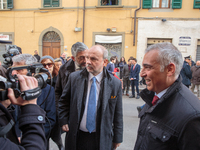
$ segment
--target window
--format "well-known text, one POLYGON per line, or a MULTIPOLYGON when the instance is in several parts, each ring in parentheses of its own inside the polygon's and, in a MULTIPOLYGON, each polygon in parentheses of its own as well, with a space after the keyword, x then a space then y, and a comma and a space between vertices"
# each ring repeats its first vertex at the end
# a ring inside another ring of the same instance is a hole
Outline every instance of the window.
POLYGON ((13 8, 13 0, 0 0, 0 7, 1 11, 3 9, 8 9, 13 8))
POLYGON ((44 1, 43 6, 46 7, 59 7, 59 0, 44 0, 43 3, 44 1))
POLYGON ((200 0, 194 0, 194 7, 192 8, 199 9, 200 7, 200 0))
POLYGON ((152 7, 155 8, 170 8, 170 0, 153 0, 153 4, 152 7))
POLYGON ((101 0, 101 6, 115 5, 119 5, 119 0, 101 0))
MULTIPOLYGON (((143 0, 143 7, 141 8, 145 9, 158 8, 170 8, 170 4, 172 5, 172 9, 180 9, 182 6, 182 0, 143 0)), ((196 0, 196 1, 200 1, 200 0, 196 0)))

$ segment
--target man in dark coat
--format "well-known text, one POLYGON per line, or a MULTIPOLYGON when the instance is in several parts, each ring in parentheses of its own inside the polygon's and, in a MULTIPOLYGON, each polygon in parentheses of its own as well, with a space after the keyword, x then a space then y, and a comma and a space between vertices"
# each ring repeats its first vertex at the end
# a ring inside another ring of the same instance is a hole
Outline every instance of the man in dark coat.
POLYGON ((123 95, 126 88, 126 95, 129 96, 130 81, 130 73, 132 61, 130 58, 128 61, 128 64, 125 64, 123 68, 122 74, 123 80, 123 88, 122 90, 123 92, 122 91, 123 95))
POLYGON ((200 101, 187 87, 182 84, 181 80, 180 71, 182 67, 182 61, 183 63, 181 52, 174 46, 170 43, 160 43, 149 46, 146 50, 144 58, 142 63, 143 67, 140 74, 144 78, 146 82, 147 88, 141 91, 140 95, 146 103, 144 107, 139 114, 140 121, 137 138, 134 150, 200 150, 200 135, 200 101))
POLYGON ((191 86, 191 81, 190 81, 192 77, 191 67, 190 67, 191 65, 191 61, 190 56, 186 56, 188 57, 185 57, 185 61, 184 61, 182 69, 180 73, 182 77, 182 83, 189 88, 190 84, 191 86))
POLYGON ((108 73, 104 66, 108 53, 106 49, 103 46, 97 45, 90 48, 86 56, 86 68, 82 71, 71 73, 60 100, 59 101, 59 117, 63 130, 67 131, 66 137, 66 141, 65 146, 66 150, 81 150, 85 149, 96 150, 108 150, 115 149, 119 146, 122 141, 123 129, 122 102, 122 97, 121 82, 116 78, 108 73))
POLYGON ((37 60, 38 63, 40 60, 40 56, 38 55, 38 51, 36 50, 33 52, 35 53, 34 56, 37 60))
MULTIPOLYGON (((55 99, 55 95, 54 88, 52 87, 49 95, 47 99, 43 104, 43 102, 48 94, 48 93, 50 89, 50 85, 47 84, 47 85, 42 91, 41 95, 38 97, 37 104, 40 105, 43 110, 45 110, 47 118, 50 120, 45 122, 47 123, 44 124, 46 138, 48 139, 50 134, 51 130, 55 124, 56 120, 56 112, 55 99)), ((29 54, 19 54, 21 55, 17 55, 12 58, 13 62, 13 67, 15 67, 25 65, 29 65, 33 63, 37 62, 36 58, 33 56, 29 54)), ((26 75, 28 74, 28 70, 26 69, 23 69, 19 70, 14 70, 12 73, 12 75, 18 74, 22 75, 26 75)))
POLYGON ((83 70, 82 69, 86 67, 85 56, 86 51, 88 48, 85 44, 81 42, 78 42, 73 45, 72 46, 71 50, 72 56, 70 60, 65 63, 65 64, 60 67, 59 74, 58 74, 55 88, 56 102, 56 107, 58 103, 58 101, 62 94, 62 92, 68 80, 69 74, 75 71, 83 70))
MULTIPOLYGON (((34 149, 41 150, 46 150, 46 140, 43 125, 45 122, 45 113, 40 107, 36 105, 37 99, 29 100, 30 101, 24 100, 20 97, 16 99, 14 95, 14 93, 12 89, 8 89, 8 95, 9 99, 4 101, 0 101, 0 145, 2 150, 30 150, 34 149), (22 106, 21 107, 21 114, 19 117, 19 126, 22 131, 22 135, 23 137, 20 144, 15 133, 14 128, 12 126, 14 122, 12 122, 13 120, 7 108, 11 103, 11 102, 16 105, 22 106), (11 128, 9 132, 5 132, 5 131, 10 128, 11 128)), ((37 87, 38 85, 36 78, 19 75, 18 74, 18 78, 20 83, 21 91, 26 91, 37 87)))
POLYGON ((200 61, 198 61, 195 63, 197 64, 191 67, 192 77, 191 81, 192 83, 191 90, 194 94, 194 89, 196 85, 197 89, 197 96, 200 100, 200 61))
POLYGON ((140 66, 141 65, 137 64, 137 59, 135 58, 132 59, 132 64, 133 64, 130 71, 130 76, 132 91, 132 95, 128 98, 134 98, 135 96, 135 87, 136 89, 137 95, 136 99, 139 99, 140 98, 139 91, 139 80, 140 66))
POLYGON ((110 62, 107 64, 106 68, 108 72, 112 75, 115 75, 115 71, 114 73, 116 59, 115 56, 113 56, 110 58, 110 62))

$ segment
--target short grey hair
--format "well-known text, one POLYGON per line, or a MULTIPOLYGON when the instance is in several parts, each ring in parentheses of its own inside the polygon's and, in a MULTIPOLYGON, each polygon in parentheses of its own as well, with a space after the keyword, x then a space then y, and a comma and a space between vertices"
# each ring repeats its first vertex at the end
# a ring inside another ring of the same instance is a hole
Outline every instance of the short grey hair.
POLYGON ((160 43, 149 46, 145 51, 145 54, 153 50, 157 50, 158 52, 158 57, 157 59, 160 64, 160 71, 163 72, 165 68, 166 67, 171 63, 173 63, 176 67, 175 74, 175 76, 177 79, 179 75, 183 65, 183 60, 181 52, 172 44, 168 42, 162 42, 164 43, 160 43))
POLYGON ((19 54, 21 55, 17 55, 12 58, 12 61, 16 63, 19 63, 23 62, 26 64, 24 65, 29 65, 37 62, 37 59, 33 56, 30 54, 19 54))
POLYGON ((71 50, 72 55, 75 57, 77 56, 77 53, 88 49, 88 48, 85 44, 81 42, 76 42, 78 43, 73 44, 71 50))

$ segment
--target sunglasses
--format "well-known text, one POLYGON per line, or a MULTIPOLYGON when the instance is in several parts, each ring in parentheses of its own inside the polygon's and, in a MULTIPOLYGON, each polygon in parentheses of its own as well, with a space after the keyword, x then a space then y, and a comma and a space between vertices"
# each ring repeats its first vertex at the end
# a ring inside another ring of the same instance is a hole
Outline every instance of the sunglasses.
POLYGON ((48 63, 46 64, 42 64, 45 68, 47 65, 50 69, 53 65, 53 63, 48 63))

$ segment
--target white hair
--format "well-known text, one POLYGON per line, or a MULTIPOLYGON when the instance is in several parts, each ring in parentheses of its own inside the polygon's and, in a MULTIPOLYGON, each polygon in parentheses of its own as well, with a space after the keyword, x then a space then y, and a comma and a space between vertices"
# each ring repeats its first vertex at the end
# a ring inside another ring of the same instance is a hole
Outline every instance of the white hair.
POLYGON ((160 43, 149 46, 145 51, 145 54, 153 50, 157 50, 158 52, 158 57, 157 59, 160 64, 160 71, 163 72, 165 68, 166 67, 171 63, 173 63, 176 67, 175 73, 175 77, 178 78, 179 75, 182 68, 183 62, 183 60, 181 52, 172 44, 168 42, 162 42, 164 43, 160 43))
POLYGON ((26 64, 24 65, 29 65, 38 61, 37 60, 35 57, 30 54, 19 54, 21 55, 17 55, 12 58, 12 61, 16 63, 20 63, 23 62, 26 64))

